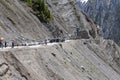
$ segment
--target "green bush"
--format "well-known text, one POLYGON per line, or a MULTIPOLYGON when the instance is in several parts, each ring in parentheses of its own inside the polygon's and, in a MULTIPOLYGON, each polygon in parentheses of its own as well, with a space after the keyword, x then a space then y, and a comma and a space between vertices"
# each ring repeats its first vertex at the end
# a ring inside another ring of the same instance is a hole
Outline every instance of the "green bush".
POLYGON ((27 4, 29 6, 33 9, 33 14, 34 14, 39 18, 41 22, 46 22, 53 21, 53 17, 50 12, 50 11, 46 5, 45 4, 44 0, 24 0, 27 4))

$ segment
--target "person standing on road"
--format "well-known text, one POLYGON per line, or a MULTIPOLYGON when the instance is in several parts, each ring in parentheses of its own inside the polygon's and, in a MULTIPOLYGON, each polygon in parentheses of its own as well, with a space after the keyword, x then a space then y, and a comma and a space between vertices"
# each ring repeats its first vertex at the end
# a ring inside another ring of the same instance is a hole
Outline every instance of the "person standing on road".
POLYGON ((3 42, 4 38, 2 37, 0 37, 0 47, 3 48, 3 42))
POLYGON ((5 40, 4 45, 6 49, 7 46, 7 42, 5 40))
POLYGON ((4 47, 3 46, 2 41, 0 41, 0 48, 4 47))
POLYGON ((14 45, 14 41, 12 41, 12 46, 10 47, 14 48, 15 44, 14 45))
POLYGON ((47 39, 45 39, 45 43, 47 46, 47 39))

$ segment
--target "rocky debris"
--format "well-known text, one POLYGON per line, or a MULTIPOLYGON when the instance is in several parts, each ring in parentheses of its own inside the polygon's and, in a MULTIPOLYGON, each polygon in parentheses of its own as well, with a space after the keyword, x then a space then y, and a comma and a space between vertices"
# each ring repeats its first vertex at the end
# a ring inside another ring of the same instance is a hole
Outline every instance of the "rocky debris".
POLYGON ((21 76, 22 77, 26 79, 27 80, 35 80, 31 78, 33 77, 31 77, 29 72, 27 70, 19 61, 10 51, 9 51, 5 53, 4 56, 5 60, 18 71, 21 76))
POLYGON ((50 80, 63 80, 65 79, 61 77, 50 69, 50 68, 47 67, 47 66, 46 64, 47 71, 46 70, 47 76, 48 76, 50 80))
POLYGON ((0 75, 1 77, 5 75, 9 69, 9 67, 7 63, 4 63, 0 64, 0 75))
MULTIPOLYGON (((115 44, 113 42, 112 45, 110 45, 108 44, 112 42, 111 41, 107 41, 98 43, 98 40, 86 40, 80 39, 82 40, 70 40, 70 41, 58 44, 50 45, 46 45, 35 47, 30 47, 18 48, 10 49, 7 51, 3 49, 2 54, 4 56, 2 60, 5 60, 8 65, 9 65, 9 69, 6 75, 3 77, 2 78, 3 80, 6 78, 5 76, 8 76, 9 80, 17 79, 30 80, 73 80, 80 80, 78 79, 85 80, 97 80, 95 79, 102 80, 119 80, 119 65, 113 65, 112 67, 111 63, 112 63, 116 64, 114 60, 113 59, 110 63, 109 61, 112 59, 108 57, 112 57, 115 58, 113 54, 114 54, 112 48, 108 50, 106 46, 113 47, 111 46, 115 44), (103 55, 105 56, 100 56, 103 55), (62 44, 62 48, 61 46, 62 44)), ((118 46, 118 50, 116 46, 116 50, 117 52, 119 51, 119 47, 118 46)), ((115 55, 116 56, 120 55, 119 54, 115 55)))
POLYGON ((120 74, 120 62, 119 64, 120 60, 120 49, 118 45, 114 42, 110 40, 106 41, 105 39, 104 41, 100 42, 98 46, 96 43, 96 41, 90 41, 92 42, 87 44, 87 45, 90 50, 95 51, 93 52, 97 55, 107 63, 117 72, 120 74))

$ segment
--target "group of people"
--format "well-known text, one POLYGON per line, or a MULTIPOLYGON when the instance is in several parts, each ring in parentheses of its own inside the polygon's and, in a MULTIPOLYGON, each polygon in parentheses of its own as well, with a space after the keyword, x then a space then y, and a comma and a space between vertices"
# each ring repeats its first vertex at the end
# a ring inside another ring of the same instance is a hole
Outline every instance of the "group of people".
MULTIPOLYGON (((4 38, 0 37, 0 48, 1 48, 5 47, 3 48, 9 47, 14 48, 16 46, 26 46, 37 45, 35 42, 35 44, 24 42, 19 43, 13 40, 9 42, 5 41, 4 38)), ((49 43, 60 42, 64 42, 66 40, 64 39, 55 38, 51 39, 46 39, 43 41, 42 42, 38 42, 38 46, 40 44, 44 44, 47 45, 49 43), (43 43, 43 42, 44 42, 45 43, 43 43)))
MULTIPOLYGON (((9 42, 5 41, 1 38, 0 39, 0 48, 4 48, 9 47, 14 48, 16 46, 28 46, 35 45, 37 44, 33 44, 29 43, 30 44, 26 43, 23 43, 19 44, 13 40, 9 42)), ((44 44, 48 45, 46 44, 48 43, 46 39, 44 40, 44 44)))
MULTIPOLYGON (((4 48, 8 47, 8 42, 5 41, 3 42, 0 41, 0 48, 6 47, 4 48)), ((14 48, 15 45, 13 41, 11 43, 11 48, 14 48)))
MULTIPOLYGON (((8 47, 8 42, 4 41, 4 38, 1 37, 0 40, 0 48, 6 47, 4 48, 8 47)), ((11 48, 14 48, 14 41, 12 41, 11 44, 11 48)))

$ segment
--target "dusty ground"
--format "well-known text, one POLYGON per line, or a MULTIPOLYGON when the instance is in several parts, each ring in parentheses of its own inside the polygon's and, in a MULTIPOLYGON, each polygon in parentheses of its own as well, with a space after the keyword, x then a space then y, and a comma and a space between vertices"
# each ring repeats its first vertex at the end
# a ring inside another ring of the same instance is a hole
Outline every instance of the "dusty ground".
POLYGON ((89 39, 88 41, 84 40, 78 40, 74 41, 67 41, 64 43, 57 43, 46 45, 41 45, 26 47, 19 47, 11 49, 11 48, 4 49, 0 49, 1 52, 0 57, 0 78, 3 80, 118 80, 120 79, 120 75, 103 60, 95 54, 92 50, 88 48, 87 44, 89 43, 89 39))

